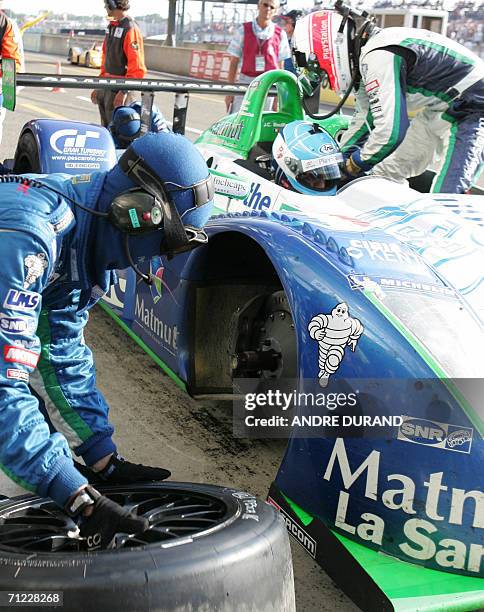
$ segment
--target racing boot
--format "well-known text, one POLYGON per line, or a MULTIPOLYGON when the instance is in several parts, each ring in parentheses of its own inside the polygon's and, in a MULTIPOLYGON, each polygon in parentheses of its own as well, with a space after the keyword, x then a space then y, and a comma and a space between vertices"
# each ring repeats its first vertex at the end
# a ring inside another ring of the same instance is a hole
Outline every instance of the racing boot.
POLYGON ((117 533, 135 534, 145 532, 149 527, 149 522, 146 518, 134 515, 127 509, 107 498, 91 487, 86 487, 66 510, 71 516, 75 514, 71 509, 72 505, 76 506, 76 500, 80 500, 78 514, 80 518, 80 536, 84 538, 86 549, 90 551, 101 549, 112 548, 114 544, 114 538, 117 533))
POLYGON ((106 466, 101 471, 95 471, 91 468, 75 462, 75 466, 81 474, 87 478, 90 484, 101 484, 120 485, 143 482, 163 481, 171 476, 171 472, 163 468, 145 466, 141 464, 135 464, 127 461, 115 452, 109 460, 106 466))

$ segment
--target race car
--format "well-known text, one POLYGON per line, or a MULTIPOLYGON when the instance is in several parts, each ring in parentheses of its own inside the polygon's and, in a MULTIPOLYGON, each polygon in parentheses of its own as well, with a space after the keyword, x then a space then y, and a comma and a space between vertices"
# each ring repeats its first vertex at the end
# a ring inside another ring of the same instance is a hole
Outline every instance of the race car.
MULTIPOLYGON (((475 610, 484 606, 482 583, 482 471, 484 451, 482 409, 484 362, 483 196, 423 194, 401 184, 373 176, 357 179, 331 197, 306 196, 277 186, 260 169, 260 154, 267 154, 280 126, 304 116, 296 78, 282 70, 258 76, 249 87, 240 113, 223 118, 201 135, 197 144, 217 180, 216 211, 206 227, 209 244, 170 260, 157 256, 144 265, 157 279, 152 285, 137 282, 133 271, 119 271, 120 281, 103 300, 103 308, 182 387, 195 397, 236 397, 235 424, 248 437, 256 418, 265 419, 255 435, 271 435, 270 418, 278 419, 277 433, 288 437, 288 447, 267 499, 282 512, 290 533, 363 610, 475 610), (264 111, 264 101, 272 85, 278 88, 279 111, 264 111)), ((16 158, 16 171, 84 173, 109 168, 115 161, 114 145, 106 129, 75 122, 40 120, 29 123, 21 133, 16 158), (90 153, 88 140, 75 152, 75 134, 88 134, 96 144, 90 153)), ((333 135, 344 127, 337 117, 326 125, 333 135)))
POLYGON ((69 63, 94 68, 100 68, 102 61, 102 43, 97 42, 93 42, 91 46, 87 50, 77 46, 71 47, 69 49, 67 58, 69 63))

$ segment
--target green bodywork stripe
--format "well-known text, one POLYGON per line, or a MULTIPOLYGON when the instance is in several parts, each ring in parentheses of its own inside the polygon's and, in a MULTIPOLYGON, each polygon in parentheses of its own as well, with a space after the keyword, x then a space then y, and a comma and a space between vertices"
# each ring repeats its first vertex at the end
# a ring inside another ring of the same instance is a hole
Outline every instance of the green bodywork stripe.
POLYGON ((72 429, 79 437, 83 441, 89 439, 94 433, 86 424, 71 406, 65 396, 58 381, 56 372, 50 361, 50 354, 51 334, 49 320, 49 311, 46 309, 42 309, 39 319, 37 334, 41 342, 41 357, 38 367, 39 372, 43 380, 46 391, 48 395, 59 411, 61 417, 72 429))
POLYGON ((483 437, 484 431, 484 424, 473 408, 431 354, 425 347, 403 323, 369 290, 362 290, 365 296, 403 336, 430 368, 442 381, 450 392, 458 402, 460 406, 464 411, 478 433, 483 437))
POLYGON ((422 46, 433 49, 444 55, 450 56, 459 61, 466 64, 475 65, 474 59, 463 55, 442 45, 428 41, 423 39, 413 38, 407 38, 400 43, 402 46, 407 47, 414 45, 422 46))
MULTIPOLYGON (((481 609, 484 605, 484 593, 481 577, 465 576, 431 569, 381 553, 351 540, 331 529, 332 534, 337 538, 355 560, 391 601, 395 612, 414 612, 418 610, 422 612, 462 612, 481 609)), ((279 491, 290 507, 306 527, 316 518, 305 511, 281 491, 279 491)))
POLYGON ((305 511, 299 506, 281 492, 281 494, 292 510, 297 516, 303 525, 306 526, 310 524, 314 520, 313 516, 305 511))
POLYGON ((112 309, 102 302, 98 302, 99 306, 130 336, 152 359, 185 393, 187 390, 186 384, 178 377, 176 373, 167 366, 124 322, 112 309))
POLYGON ((400 130, 401 99, 400 90, 400 78, 402 59, 399 55, 394 55, 394 78, 395 82, 394 86, 395 104, 393 112, 393 123, 391 135, 388 141, 378 152, 371 156, 368 160, 363 160, 371 165, 375 165, 390 154, 396 147, 400 130))
POLYGON ((443 183, 447 175, 448 169, 450 165, 455 148, 456 142, 457 131, 458 127, 457 122, 453 121, 451 126, 450 131, 449 141, 445 158, 444 163, 434 184, 431 190, 435 193, 439 193, 443 183))

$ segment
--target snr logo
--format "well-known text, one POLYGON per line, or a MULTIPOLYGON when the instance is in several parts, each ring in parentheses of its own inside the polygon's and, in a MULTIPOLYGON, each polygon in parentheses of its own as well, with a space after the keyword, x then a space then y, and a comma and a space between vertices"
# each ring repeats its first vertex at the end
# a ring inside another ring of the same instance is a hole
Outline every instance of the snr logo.
POLYGON ((427 444, 431 445, 440 443, 445 440, 447 433, 440 425, 434 422, 423 419, 413 418, 404 421, 401 425, 399 431, 399 439, 401 435, 408 440, 421 444, 427 444))

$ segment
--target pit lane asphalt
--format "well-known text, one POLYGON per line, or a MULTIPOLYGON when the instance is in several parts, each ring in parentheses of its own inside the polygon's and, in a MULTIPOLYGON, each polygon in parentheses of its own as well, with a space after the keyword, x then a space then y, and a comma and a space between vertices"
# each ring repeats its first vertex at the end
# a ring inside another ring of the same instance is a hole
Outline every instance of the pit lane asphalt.
MULTIPOLYGON (((195 401, 178 388, 131 339, 99 308, 94 308, 86 332, 86 341, 93 351, 96 359, 98 384, 111 406, 111 418, 115 427, 115 439, 122 454, 133 461, 163 466, 173 471, 173 480, 211 483, 249 490, 264 499, 275 475, 285 447, 284 441, 254 441, 232 438, 231 403, 208 401, 195 401)), ((63 94, 33 87, 19 92, 16 112, 7 112, 0 158, 13 157, 19 133, 25 123, 34 118, 61 118, 92 122, 98 122, 97 108, 89 100, 90 90, 66 90, 63 94)), ((298 612, 355 612, 359 609, 333 584, 331 580, 298 544, 292 542, 297 608, 298 612)), ((225 113, 223 96, 191 94, 187 122, 187 136, 193 140, 204 129, 225 113)), ((97 70, 70 66, 63 57, 26 53, 27 72, 55 72, 57 59, 62 62, 62 74, 97 75, 97 70)), ((171 121, 174 94, 157 93, 155 102, 171 121)), ((0 473, 0 494, 17 495, 25 492, 0 473)))

